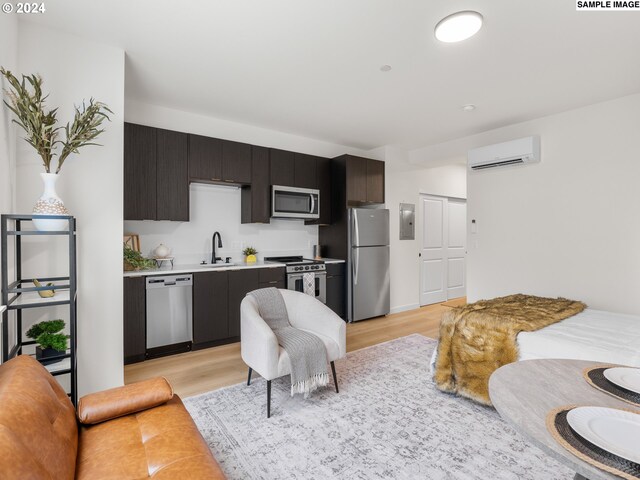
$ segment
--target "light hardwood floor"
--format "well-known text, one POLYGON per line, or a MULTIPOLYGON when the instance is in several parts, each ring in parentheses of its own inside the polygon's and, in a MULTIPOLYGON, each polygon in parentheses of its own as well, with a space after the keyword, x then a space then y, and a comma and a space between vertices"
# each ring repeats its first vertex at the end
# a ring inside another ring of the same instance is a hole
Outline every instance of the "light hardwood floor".
MULTIPOLYGON (((125 383, 130 383, 158 376, 164 376, 171 382, 176 393, 182 398, 246 381, 247 367, 241 359, 239 343, 226 345, 152 360, 125 366, 125 383)), ((428 306, 417 309, 354 323, 347 325, 347 351, 351 351, 415 333, 434 338, 438 338, 438 329, 442 313, 450 307, 465 303, 465 298, 428 306)))

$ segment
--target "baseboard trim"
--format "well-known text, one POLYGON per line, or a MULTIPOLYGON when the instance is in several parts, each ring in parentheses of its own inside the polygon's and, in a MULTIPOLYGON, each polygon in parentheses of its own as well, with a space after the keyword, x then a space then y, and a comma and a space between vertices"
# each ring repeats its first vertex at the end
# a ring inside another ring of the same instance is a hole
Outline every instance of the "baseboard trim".
POLYGON ((410 304, 394 307, 390 309, 390 314, 393 314, 411 310, 417 309, 420 307, 419 303, 413 303, 415 304, 410 304))

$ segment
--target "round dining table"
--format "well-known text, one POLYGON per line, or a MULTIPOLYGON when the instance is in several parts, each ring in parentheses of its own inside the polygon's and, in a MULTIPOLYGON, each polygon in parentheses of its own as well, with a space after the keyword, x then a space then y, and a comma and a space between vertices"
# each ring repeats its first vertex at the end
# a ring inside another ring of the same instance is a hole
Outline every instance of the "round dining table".
POLYGON ((631 410, 640 413, 640 409, 599 390, 592 386, 585 380, 583 373, 586 368, 603 364, 597 362, 574 360, 548 359, 517 361, 501 367, 491 375, 489 385, 489 392, 492 403, 503 419, 509 423, 527 439, 557 460, 569 467, 575 472, 575 480, 614 480, 619 478, 592 465, 578 458, 558 443, 547 429, 546 418, 549 412, 557 408, 569 405, 607 407, 631 410))

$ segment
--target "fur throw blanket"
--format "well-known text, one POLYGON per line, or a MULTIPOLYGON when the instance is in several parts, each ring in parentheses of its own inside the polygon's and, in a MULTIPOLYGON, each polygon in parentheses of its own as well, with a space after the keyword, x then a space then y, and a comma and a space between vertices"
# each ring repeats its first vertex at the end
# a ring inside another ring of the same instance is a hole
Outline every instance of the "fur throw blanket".
POLYGON ((531 332, 563 320, 581 312, 586 307, 584 303, 561 298, 553 299, 518 294, 479 302, 452 309, 444 314, 440 326, 440 337, 434 375, 436 386, 443 391, 458 394, 486 405, 491 405, 488 390, 489 378, 494 371, 504 365, 518 360, 517 334, 522 331, 531 332))

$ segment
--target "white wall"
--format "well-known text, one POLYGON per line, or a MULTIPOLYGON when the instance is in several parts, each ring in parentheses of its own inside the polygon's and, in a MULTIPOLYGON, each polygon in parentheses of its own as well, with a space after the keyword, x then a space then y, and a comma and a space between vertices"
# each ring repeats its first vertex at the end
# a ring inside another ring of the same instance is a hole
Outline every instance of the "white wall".
MULTIPOLYGON (((190 219, 188 223, 173 222, 125 221, 125 232, 140 234, 141 248, 144 253, 150 253, 158 244, 163 243, 171 248, 177 264, 196 263, 210 258, 212 233, 219 230, 223 239, 223 247, 220 251, 220 256, 229 256, 241 261, 241 250, 248 245, 258 249, 260 258, 273 255, 300 254, 308 256, 312 254, 312 246, 318 242, 318 226, 305 226, 302 220, 272 220, 270 224, 253 224, 241 225, 240 220, 240 190, 228 187, 201 185, 190 185, 190 219)), ((126 121, 140 124, 237 141, 328 157, 333 157, 346 153, 350 153, 372 157, 367 152, 349 147, 230 121, 143 103, 127 98, 125 114, 126 121)))
POLYGON ((312 255, 312 246, 318 241, 318 226, 305 226, 303 220, 272 220, 270 224, 240 224, 241 208, 241 189, 222 186, 191 184, 190 189, 190 222, 150 221, 124 221, 125 233, 136 233, 140 235, 141 249, 144 254, 150 254, 161 242, 172 249, 175 264, 190 264, 199 263, 203 260, 210 261, 212 248, 212 236, 215 231, 220 231, 224 247, 217 250, 217 255, 223 258, 230 256, 235 261, 243 260, 241 250, 250 245, 259 251, 258 257, 282 255, 312 255))
MULTIPOLYGON (((114 113, 99 141, 103 147, 86 147, 77 155, 69 156, 63 167, 57 190, 70 212, 77 217, 78 265, 78 353, 79 393, 83 394, 123 384, 122 299, 123 152, 124 89, 124 52, 118 49, 20 21, 18 60, 20 73, 40 73, 43 77, 45 90, 50 92, 49 106, 59 106, 58 119, 65 122, 73 118, 73 105, 92 96, 108 104, 114 113)), ((39 158, 26 142, 20 141, 18 148, 17 189, 17 210, 28 213, 42 192, 42 185, 38 174, 43 170, 39 158)), ((49 239, 47 244, 33 244, 25 250, 25 275, 41 276, 58 271, 66 260, 62 243, 49 239), (59 253, 53 262, 49 262, 51 247, 59 253)))
MULTIPOLYGON (((15 174, 16 146, 15 125, 11 122, 10 112, 0 101, 0 213, 13 213, 15 208, 15 174)), ((2 14, 0 18, 0 65, 6 69, 13 71, 17 65, 18 35, 18 22, 17 15, 10 15, 2 14)), ((9 87, 3 76, 0 80, 0 92, 9 87)), ((14 276, 12 263, 8 269, 9 278, 13 282, 14 276)), ((15 338, 11 321, 9 324, 10 338, 15 338)), ((7 246, 9 255, 13 255, 13 244, 7 246)), ((2 334, 0 330, 0 350, 2 343, 2 334)), ((0 249, 5 248, 0 241, 0 249)), ((13 347, 13 341, 8 347, 13 347)), ((0 94, 3 100, 5 95, 0 94)))
MULTIPOLYGON (((15 146, 16 142, 15 131, 15 126, 12 122, 11 112, 0 102, 0 148, 0 213, 13 213, 15 197, 14 185, 15 181, 15 146)), ((2 14, 0 18, 0 66, 15 73, 15 69, 17 65, 18 41, 18 24, 17 15, 10 15, 2 14)), ((3 76, 0 80, 0 93, 9 87, 3 76)), ((4 93, 0 96, 5 99, 4 93)))
POLYGON ((386 174, 386 204, 390 211, 390 240, 391 308, 393 313, 419 307, 420 267, 418 255, 419 249, 419 232, 422 224, 419 215, 419 199, 420 193, 460 198, 466 198, 466 169, 464 165, 457 164, 432 168, 418 168, 413 166, 408 169, 395 170, 391 161, 386 174), (416 205, 416 235, 415 240, 399 240, 399 203, 410 203, 416 205))
POLYGON ((640 314, 640 212, 638 135, 640 131, 640 94, 639 94, 492 131, 462 142, 466 145, 488 144, 533 134, 541 134, 542 164, 472 173, 468 179, 468 218, 477 220, 478 234, 469 234, 468 277, 468 297, 473 300, 518 292, 550 296, 562 296, 585 301, 592 308, 628 313, 640 314))
POLYGON ((309 154, 327 157, 334 157, 347 153, 366 156, 373 158, 367 151, 314 139, 217 118, 146 103, 127 97, 125 109, 125 118, 127 122, 135 123, 178 131, 197 134, 269 147, 278 148, 309 154))

